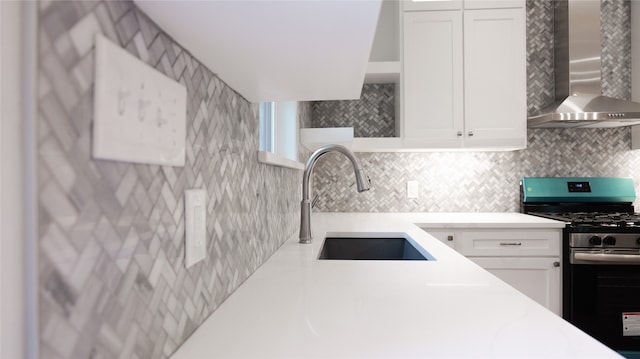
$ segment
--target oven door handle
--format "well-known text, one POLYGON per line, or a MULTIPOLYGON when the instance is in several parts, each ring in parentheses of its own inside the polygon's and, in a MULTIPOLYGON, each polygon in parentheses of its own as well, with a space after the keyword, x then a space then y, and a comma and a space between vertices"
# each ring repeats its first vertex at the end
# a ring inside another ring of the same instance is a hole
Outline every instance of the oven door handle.
POLYGON ((610 254, 594 253, 590 253, 574 252, 573 255, 576 262, 589 262, 612 263, 636 264, 640 264, 640 255, 634 254, 630 255, 626 254, 610 254))

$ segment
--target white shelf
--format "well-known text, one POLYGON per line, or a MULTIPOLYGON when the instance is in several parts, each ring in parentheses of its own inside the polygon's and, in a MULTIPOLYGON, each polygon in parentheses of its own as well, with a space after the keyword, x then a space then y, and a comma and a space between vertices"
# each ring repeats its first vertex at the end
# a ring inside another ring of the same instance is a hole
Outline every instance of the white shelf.
POLYGON ((388 137, 364 138, 354 138, 352 150, 355 152, 398 152, 402 145, 402 139, 398 137, 388 137))
POLYGON ((375 61, 368 63, 365 75, 364 83, 400 83, 401 66, 400 61, 375 61))
POLYGON ((327 144, 337 144, 342 145, 350 149, 354 140, 354 131, 353 127, 335 127, 333 128, 304 128, 300 129, 300 141, 309 150, 314 151, 320 147, 327 144))

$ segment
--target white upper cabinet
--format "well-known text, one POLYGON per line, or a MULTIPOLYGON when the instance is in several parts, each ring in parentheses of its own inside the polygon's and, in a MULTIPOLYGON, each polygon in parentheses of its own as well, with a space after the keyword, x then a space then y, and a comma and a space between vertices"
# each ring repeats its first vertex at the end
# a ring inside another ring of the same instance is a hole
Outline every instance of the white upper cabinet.
POLYGON ((485 10, 465 11, 464 62, 465 89, 464 93, 465 133, 464 139, 466 147, 507 147, 522 148, 526 147, 526 70, 525 17, 523 9, 500 9, 498 10, 485 10))
POLYGON ((406 141, 417 139, 416 145, 425 144, 435 147, 453 147, 459 142, 458 138, 464 128, 463 119, 463 52, 462 13, 457 11, 406 12, 404 19, 405 30, 404 35, 405 44, 404 69, 404 128, 406 141))
POLYGON ((456 148, 500 150, 526 148, 526 26, 524 2, 506 1, 464 1, 463 6, 473 4, 474 10, 469 9, 404 12, 404 66, 403 75, 404 97, 404 143, 411 148, 435 148, 439 149, 456 148), (499 9, 479 7, 500 4, 511 6, 519 2, 521 7, 499 9))
POLYGON ((251 102, 270 101, 293 101, 356 99, 360 96, 381 6, 381 0, 307 1, 281 1, 277 0, 251 1, 222 0, 218 1, 155 1, 133 0, 143 11, 164 30, 225 82, 251 102))

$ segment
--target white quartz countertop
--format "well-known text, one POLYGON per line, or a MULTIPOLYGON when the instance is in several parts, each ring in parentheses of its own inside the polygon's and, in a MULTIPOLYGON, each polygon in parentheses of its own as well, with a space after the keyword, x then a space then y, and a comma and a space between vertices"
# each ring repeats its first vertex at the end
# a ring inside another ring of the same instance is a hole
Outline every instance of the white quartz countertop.
POLYGON ((276 358, 447 357, 466 358, 491 357, 614 358, 617 354, 426 233, 413 223, 433 228, 437 226, 484 227, 562 228, 564 224, 514 213, 500 214, 427 214, 319 213, 312 216, 313 245, 297 244, 297 235, 293 236, 220 306, 175 353, 173 358, 250 358, 265 357, 276 358), (391 233, 407 235, 435 257, 436 261, 355 261, 317 260, 325 234, 342 234, 346 232, 375 233, 391 233))
POLYGON ((408 213, 386 214, 393 216, 399 216, 403 219, 422 228, 565 228, 564 222, 518 213, 511 212, 505 213, 494 213, 472 212, 470 213, 408 213))

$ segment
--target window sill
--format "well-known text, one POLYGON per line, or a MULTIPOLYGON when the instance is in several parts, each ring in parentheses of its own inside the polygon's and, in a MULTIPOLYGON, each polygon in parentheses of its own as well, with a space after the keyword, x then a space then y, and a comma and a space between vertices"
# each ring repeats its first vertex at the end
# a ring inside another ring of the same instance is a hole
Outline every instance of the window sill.
POLYGON ((271 152, 262 151, 258 151, 258 162, 271 165, 288 168, 299 170, 303 170, 305 167, 303 163, 282 157, 275 154, 271 152))

